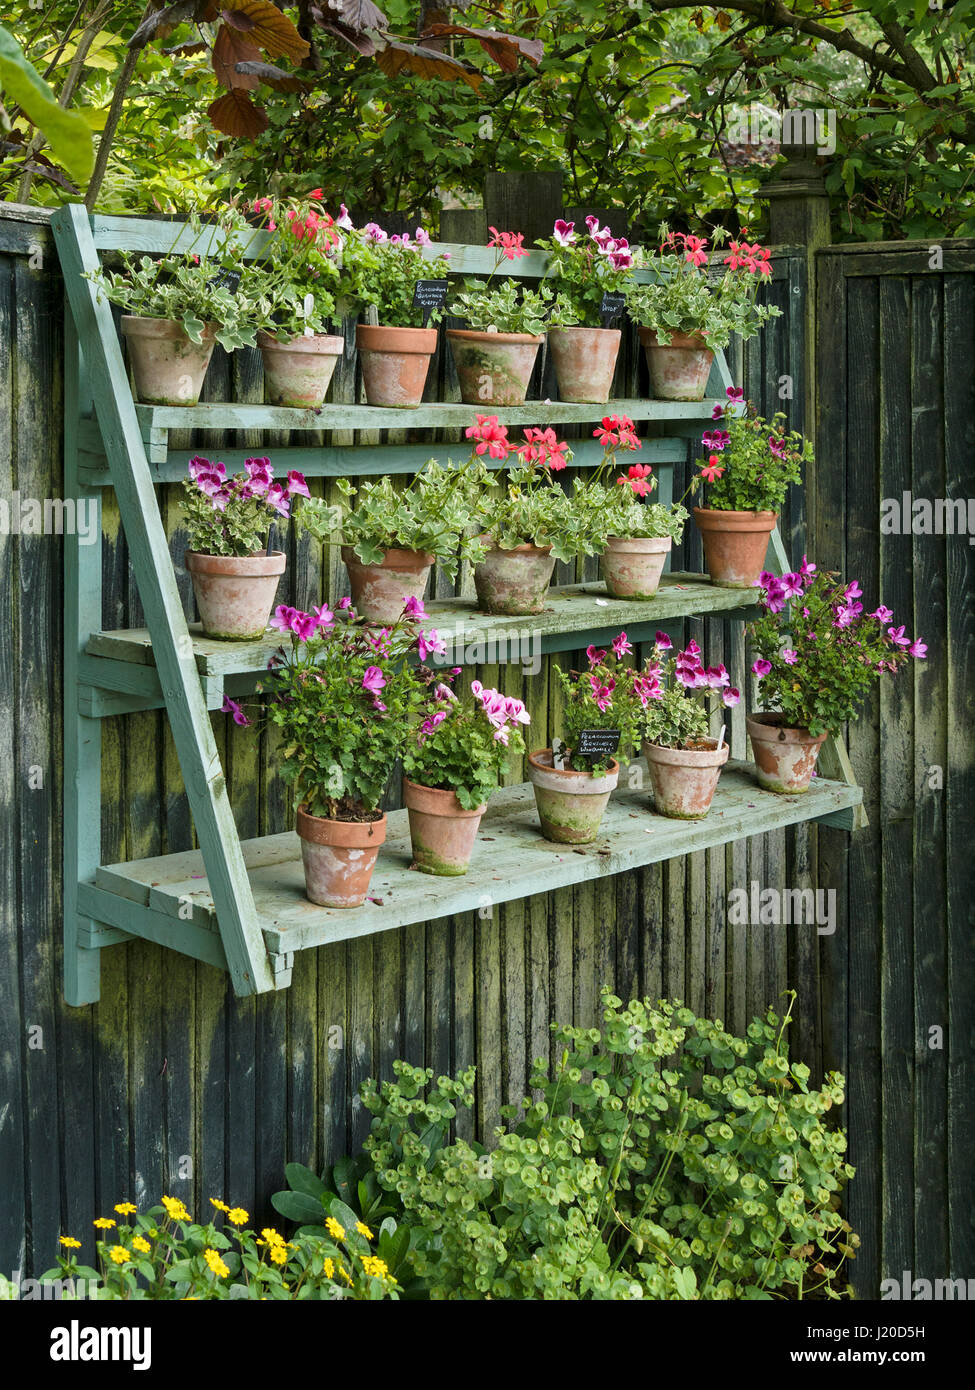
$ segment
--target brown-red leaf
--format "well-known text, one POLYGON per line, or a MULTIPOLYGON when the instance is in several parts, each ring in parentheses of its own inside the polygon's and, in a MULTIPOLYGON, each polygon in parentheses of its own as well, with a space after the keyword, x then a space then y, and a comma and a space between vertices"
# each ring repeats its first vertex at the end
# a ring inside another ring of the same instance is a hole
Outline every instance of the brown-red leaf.
POLYGON ((477 92, 484 80, 482 74, 471 70, 448 55, 426 48, 387 40, 385 46, 376 54, 376 60, 382 71, 392 78, 404 70, 424 78, 437 78, 450 81, 462 81, 477 92))
POLYGON ((254 90, 259 84, 257 76, 240 71, 238 65, 260 60, 262 56, 260 48, 248 37, 223 23, 217 31, 212 54, 212 65, 218 81, 228 89, 254 90))
POLYGON ((263 49, 268 57, 285 56, 296 62, 303 60, 310 53, 310 45, 299 33, 292 22, 269 0, 237 0, 233 6, 223 9, 221 13, 226 22, 242 32, 248 33, 253 42, 263 49))
POLYGON ((510 73, 517 69, 520 56, 536 66, 544 55, 544 44, 539 40, 526 39, 517 35, 453 24, 438 23, 432 25, 420 36, 420 40, 455 36, 475 39, 504 72, 510 73))
POLYGON ((269 123, 268 117, 263 110, 255 106, 249 97, 241 90, 231 90, 208 106, 208 113, 214 126, 225 134, 240 138, 254 138, 265 130, 269 123))

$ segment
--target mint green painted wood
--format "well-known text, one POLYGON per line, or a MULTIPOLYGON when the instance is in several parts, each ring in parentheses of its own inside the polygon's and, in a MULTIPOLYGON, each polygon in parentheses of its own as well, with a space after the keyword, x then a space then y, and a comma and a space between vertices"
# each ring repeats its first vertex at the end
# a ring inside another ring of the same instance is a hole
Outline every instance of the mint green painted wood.
POLYGON ((203 928, 193 921, 182 920, 173 913, 161 913, 146 905, 136 909, 129 900, 102 890, 89 883, 81 883, 79 887, 79 902, 93 919, 119 928, 128 934, 166 947, 223 970, 227 970, 227 960, 220 934, 216 931, 203 928))
POLYGON ((234 987, 240 995, 273 989, 274 979, 258 926, 224 778, 192 652, 168 548, 110 309, 80 273, 97 269, 99 263, 86 211, 79 205, 67 205, 51 218, 76 331, 83 345, 94 398, 140 594, 154 637, 154 651, 197 831, 220 908, 220 928, 234 987))

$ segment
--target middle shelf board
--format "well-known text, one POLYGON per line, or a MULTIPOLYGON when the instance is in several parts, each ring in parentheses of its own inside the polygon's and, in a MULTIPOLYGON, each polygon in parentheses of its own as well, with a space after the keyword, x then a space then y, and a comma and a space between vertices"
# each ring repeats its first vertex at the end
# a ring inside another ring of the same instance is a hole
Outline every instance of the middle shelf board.
MULTIPOLYGON (((811 819, 850 829, 854 809, 862 799, 861 788, 817 777, 806 794, 785 797, 760 790, 751 764, 729 761, 722 774, 709 816, 699 821, 673 821, 652 814, 646 766, 641 759, 623 769, 595 843, 577 848, 548 842, 540 833, 532 788, 526 783, 495 791, 482 822, 468 875, 438 878, 412 870, 407 811, 389 812, 387 838, 379 856, 366 902, 356 909, 330 909, 314 905, 305 897, 300 843, 293 831, 241 843, 258 916, 269 952, 281 955, 469 911, 487 911, 496 904, 608 876, 811 819)), ((97 920, 137 935, 149 933, 157 940, 163 924, 170 921, 174 946, 178 943, 181 922, 191 923, 196 936, 194 952, 212 941, 219 927, 201 852, 187 852, 98 868, 94 886, 85 890, 86 910, 97 920), (140 912, 146 913, 145 931, 140 931, 140 912)))

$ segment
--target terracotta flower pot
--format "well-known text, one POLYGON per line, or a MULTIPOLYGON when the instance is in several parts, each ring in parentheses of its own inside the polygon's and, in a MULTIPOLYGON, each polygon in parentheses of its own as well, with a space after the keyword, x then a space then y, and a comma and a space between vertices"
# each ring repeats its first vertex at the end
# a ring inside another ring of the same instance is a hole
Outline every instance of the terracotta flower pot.
POLYGON ((162 405, 191 406, 198 404, 201 389, 215 346, 216 323, 209 323, 204 327, 201 344, 195 344, 186 333, 180 321, 124 315, 121 319, 121 331, 126 340, 135 379, 136 393, 139 402, 162 405))
POLYGON ((356 339, 367 403, 374 406, 402 408, 417 408, 421 402, 431 358, 437 347, 438 334, 435 328, 395 327, 357 324, 356 339))
POLYGON ((362 904, 366 897, 379 850, 386 838, 387 820, 385 814, 375 820, 363 822, 342 821, 312 816, 299 807, 297 812, 296 831, 300 838, 307 896, 310 901, 321 906, 337 908, 353 908, 362 904))
POLYGON ((473 810, 467 810, 461 806, 454 792, 431 788, 415 783, 403 776, 403 795, 409 818, 414 867, 425 873, 441 876, 459 876, 467 873, 480 822, 486 808, 486 803, 473 810))
POLYGON ((706 346, 705 340, 700 334, 688 335, 674 333, 668 345, 659 344, 655 330, 642 327, 638 331, 649 368, 652 398, 664 400, 697 401, 703 399, 714 358, 714 352, 706 346))
POLYGON ((548 341, 555 367, 560 399, 566 402, 591 403, 605 403, 609 400, 621 339, 621 329, 570 326, 549 329, 548 341))
POLYGON ((282 552, 242 557, 229 557, 186 551, 185 566, 191 577, 204 633, 209 638, 236 640, 252 640, 262 637, 267 627, 279 580, 286 567, 286 555, 282 552))
POLYGON ((713 583, 727 587, 752 588, 764 568, 770 535, 777 523, 778 514, 773 512, 726 511, 695 507, 692 514, 701 533, 707 569, 713 583))
POLYGON ((509 550, 500 549, 487 540, 488 548, 484 560, 474 567, 474 580, 479 608, 486 613, 502 615, 525 615, 544 612, 547 592, 556 563, 550 548, 524 544, 509 550))
POLYGON ((341 554, 349 574, 354 609, 369 622, 389 626, 399 619, 408 598, 422 599, 435 556, 431 553, 397 549, 388 550, 379 564, 367 564, 361 561, 351 546, 342 545, 341 554))
POLYGON ((708 748, 676 749, 643 742, 642 749, 648 765, 656 813, 667 817, 685 819, 700 819, 708 814, 723 765, 727 762, 730 750, 726 742, 719 750, 716 740, 710 740, 708 748))
POLYGON ((620 768, 617 760, 613 759, 609 771, 595 777, 586 772, 555 769, 552 750, 546 749, 529 754, 528 775, 533 787, 542 833, 548 840, 559 843, 582 844, 595 840, 611 793, 617 786, 620 768))
POLYGON ((462 401, 477 406, 502 406, 523 404, 539 348, 545 337, 524 334, 448 329, 446 335, 458 374, 462 401))
POLYGON ((656 594, 666 559, 672 547, 671 537, 631 538, 609 537, 606 550, 601 557, 602 568, 607 590, 613 597, 628 599, 650 599, 656 594))
POLYGON ((776 713, 760 713, 746 716, 746 726, 755 757, 757 779, 761 787, 768 791, 786 794, 800 794, 808 791, 820 749, 827 735, 814 736, 806 729, 795 729, 783 725, 781 715, 776 713))
POLYGON ((268 399, 271 405, 304 408, 317 408, 323 403, 337 363, 344 351, 344 339, 340 336, 323 334, 295 337, 288 341, 279 341, 261 330, 256 337, 262 355, 268 399))

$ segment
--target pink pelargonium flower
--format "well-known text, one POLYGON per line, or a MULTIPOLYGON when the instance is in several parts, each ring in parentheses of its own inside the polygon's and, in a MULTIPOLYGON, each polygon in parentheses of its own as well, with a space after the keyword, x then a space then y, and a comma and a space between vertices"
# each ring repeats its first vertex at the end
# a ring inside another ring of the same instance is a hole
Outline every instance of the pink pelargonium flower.
POLYGON ((500 424, 497 416, 477 415, 475 424, 465 429, 465 437, 475 441, 474 454, 483 455, 486 451, 491 458, 505 459, 511 451, 513 447, 508 440, 506 427, 500 424))
POLYGON ((270 621, 270 627, 282 632, 294 632, 293 622, 299 615, 299 610, 291 606, 282 604, 277 606, 273 617, 270 621))
POLYGON ((591 687, 593 700, 602 713, 612 704, 612 685, 603 685, 596 676, 590 674, 589 679, 591 687))
POLYGON ((336 619, 326 604, 312 609, 315 622, 315 626, 320 629, 326 629, 332 627, 336 619))
POLYGON ((657 631, 655 635, 655 645, 660 651, 664 651, 672 649, 673 645, 672 641, 668 635, 662 631, 657 631))
POLYGON ((729 401, 736 402, 742 402, 744 398, 743 388, 733 386, 726 388, 726 396, 729 401))
POLYGON ((268 489, 265 503, 280 515, 287 518, 290 514, 290 503, 285 486, 279 482, 273 482, 268 489))
POLYGON ((780 581, 781 591, 784 597, 789 598, 800 596, 804 591, 804 586, 801 574, 791 572, 782 576, 780 581))
POLYGON ((549 427, 544 430, 537 428, 528 428, 524 431, 526 444, 518 447, 518 452, 525 462, 545 465, 552 471, 560 471, 567 466, 568 443, 558 441, 554 429, 549 427))
POLYGON ((753 664, 751 668, 752 673, 761 679, 772 671, 772 665, 769 660, 762 658, 758 658, 753 664))
POLYGON ((362 678, 362 689, 373 695, 377 696, 387 683, 382 671, 378 666, 370 665, 366 670, 362 678))
POLYGON ((435 697, 439 700, 448 701, 453 703, 457 703, 457 696, 453 690, 442 682, 439 682, 436 686, 434 691, 435 697))
POLYGON ((789 665, 795 665, 798 660, 798 655, 796 651, 789 648, 784 648, 781 653, 782 660, 789 665))
POLYGON ((879 605, 877 609, 868 616, 875 619, 882 623, 887 623, 893 618, 893 611, 883 605, 879 605))
POLYGON ((417 244, 422 246, 431 244, 432 239, 429 234, 421 227, 417 227, 415 233, 415 240, 417 244))
POLYGON ((905 626, 903 625, 896 628, 892 626, 887 629, 887 634, 893 644, 897 646, 905 647, 910 645, 911 639, 905 635, 905 626))
POLYGON ((350 610, 352 602, 350 596, 343 596, 338 603, 338 607, 343 610, 350 610))
POLYGON ((719 690, 723 689, 730 684, 730 678, 725 666, 722 664, 716 667, 707 667, 705 674, 707 683, 712 689, 719 690))
POLYGON ((605 659, 607 652, 605 649, 596 649, 593 644, 586 648, 586 654, 591 668, 601 664, 605 659))
POLYGON ((510 731, 508 725, 502 725, 496 729, 493 737, 494 741, 499 741, 505 746, 509 745, 510 731))
POLYGON ((574 222, 567 222, 561 219, 557 219, 554 225, 553 232, 553 239, 561 245, 569 245, 577 239, 574 230, 574 222))
POLYGON ((419 599, 413 596, 406 597, 404 605, 404 615, 410 618, 421 620, 425 620, 428 616, 425 610, 422 598, 419 599))
POLYGON ((420 632, 418 640, 418 648, 420 660, 424 662, 429 654, 442 655, 446 654, 446 643, 439 635, 436 629, 432 629, 427 633, 420 632))
POLYGON ((353 222, 345 204, 341 202, 339 216, 335 221, 336 226, 345 230, 353 230, 353 222))
POLYGON ((307 483, 303 475, 299 472, 295 470, 290 470, 287 476, 287 490, 289 497, 300 496, 307 498, 311 496, 307 483))
POLYGON ((220 712, 232 714, 234 723, 241 727, 249 727, 251 722, 244 713, 240 705, 228 696, 225 696, 223 704, 220 712))
POLYGON ((725 707, 735 707, 740 701, 740 691, 736 688, 728 686, 722 693, 722 702, 725 707))
POLYGON ((634 649, 627 637, 625 631, 621 631, 619 635, 612 641, 612 649, 617 658, 621 658, 625 655, 632 653, 634 649))
POLYGON ((927 645, 918 638, 908 647, 908 653, 912 658, 919 659, 925 659, 927 654, 927 645))
POLYGON ((531 717, 522 701, 512 697, 505 700, 505 706, 508 719, 518 723, 526 724, 530 724, 531 717))
POLYGON ((368 222, 363 229, 363 232, 373 240, 378 243, 386 242, 388 239, 387 233, 375 222, 368 222))
POLYGON ((201 456, 195 456, 189 461, 188 468, 191 477, 195 480, 201 473, 214 474, 221 479, 226 478, 226 465, 221 462, 213 462, 201 456))
POLYGON ((719 455, 712 453, 709 457, 707 465, 701 465, 701 477, 706 481, 713 482, 720 478, 725 470, 725 466, 721 465, 719 455))

